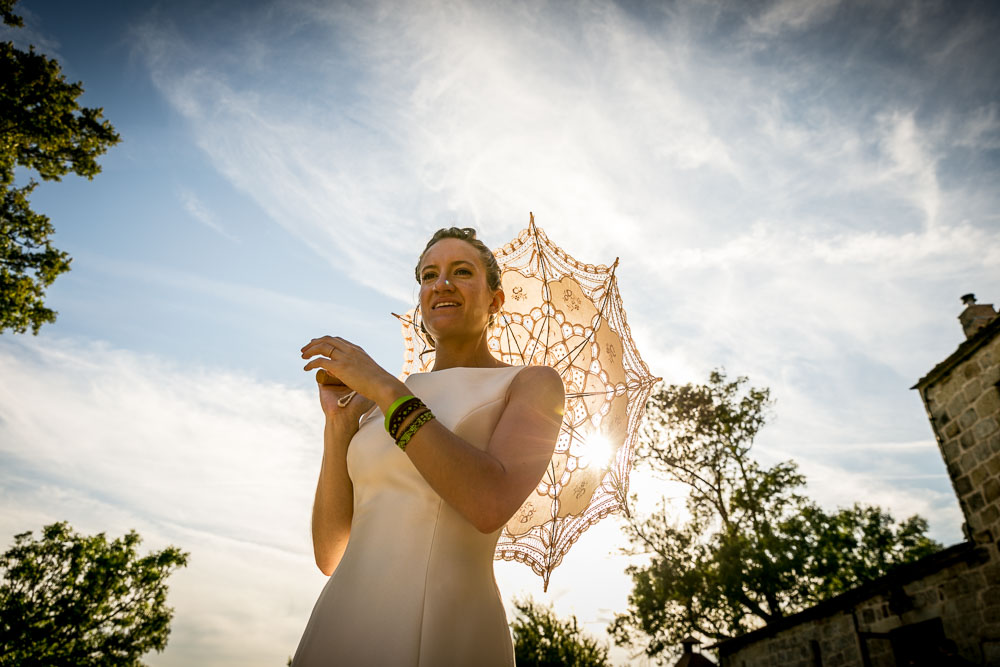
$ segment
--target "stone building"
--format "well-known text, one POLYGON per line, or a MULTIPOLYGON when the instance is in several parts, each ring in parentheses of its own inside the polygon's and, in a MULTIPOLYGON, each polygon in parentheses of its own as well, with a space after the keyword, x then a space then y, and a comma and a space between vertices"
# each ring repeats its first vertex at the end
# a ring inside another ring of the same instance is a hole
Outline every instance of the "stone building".
POLYGON ((894 667, 898 665, 1000 665, 1000 317, 991 305, 978 305, 972 294, 962 297, 966 307, 959 317, 967 340, 915 384, 923 401, 964 516, 965 541, 895 570, 889 574, 768 626, 716 645, 721 667, 758 667, 778 665, 793 667, 894 667))

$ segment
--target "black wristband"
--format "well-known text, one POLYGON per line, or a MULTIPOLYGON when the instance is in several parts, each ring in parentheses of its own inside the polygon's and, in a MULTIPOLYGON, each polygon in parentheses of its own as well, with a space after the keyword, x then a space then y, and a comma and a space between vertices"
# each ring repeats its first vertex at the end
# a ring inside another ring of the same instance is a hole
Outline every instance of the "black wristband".
POLYGON ((422 408, 426 408, 425 404, 418 398, 414 397, 409 399, 402 404, 391 414, 388 431, 389 435, 395 439, 396 436, 407 417, 417 410, 422 408))

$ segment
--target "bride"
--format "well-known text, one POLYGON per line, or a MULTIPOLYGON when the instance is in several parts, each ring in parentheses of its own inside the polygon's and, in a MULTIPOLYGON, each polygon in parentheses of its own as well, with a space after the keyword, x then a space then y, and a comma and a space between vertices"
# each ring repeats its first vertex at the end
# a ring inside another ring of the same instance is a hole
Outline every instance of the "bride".
POLYGON ((312 517, 313 546, 317 566, 330 577, 313 610, 294 657, 295 667, 327 665, 416 665, 428 667, 455 665, 513 665, 513 648, 504 609, 493 575, 493 553, 502 528, 540 481, 551 458, 562 417, 564 389, 557 371, 545 366, 508 366, 490 354, 486 329, 505 301, 496 259, 471 228, 447 228, 434 233, 420 257, 415 270, 425 337, 436 349, 432 372, 412 374, 403 382, 379 366, 358 346, 334 335, 314 339, 301 349, 307 371, 318 369, 320 401, 325 418, 323 454, 312 517), (358 394, 343 408, 337 401, 353 390, 358 394))

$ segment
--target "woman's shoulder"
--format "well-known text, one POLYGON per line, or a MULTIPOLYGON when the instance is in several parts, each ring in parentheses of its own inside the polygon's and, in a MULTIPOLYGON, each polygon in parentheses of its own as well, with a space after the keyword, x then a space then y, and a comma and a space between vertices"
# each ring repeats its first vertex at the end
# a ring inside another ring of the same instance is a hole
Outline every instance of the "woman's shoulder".
POLYGON ((530 365, 522 368, 515 376, 510 387, 510 397, 528 400, 541 400, 547 402, 551 402, 557 399, 561 402, 564 397, 564 385, 558 372, 550 366, 538 365, 530 365))
POLYGON ((525 366, 507 366, 510 368, 517 368, 521 369, 517 375, 517 379, 528 378, 533 381, 550 381, 557 380, 561 385, 561 378, 557 370, 551 366, 543 365, 529 365, 525 366))

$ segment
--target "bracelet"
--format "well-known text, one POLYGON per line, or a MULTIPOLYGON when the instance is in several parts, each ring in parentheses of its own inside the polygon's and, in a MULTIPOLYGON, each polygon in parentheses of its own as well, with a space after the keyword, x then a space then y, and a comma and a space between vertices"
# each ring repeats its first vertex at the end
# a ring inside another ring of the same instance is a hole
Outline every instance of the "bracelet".
POLYGON ((411 415, 428 408, 420 399, 412 398, 405 402, 394 411, 391 417, 388 432, 391 437, 395 439, 399 433, 402 426, 411 415))
POLYGON ((397 408, 409 399, 416 398, 412 395, 407 395, 401 397, 394 401, 385 415, 385 427, 388 432, 389 429, 391 417, 397 408))
POLYGON ((405 452, 407 445, 419 428, 432 419, 434 419, 434 416, 429 409, 416 417, 406 430, 396 441, 398 447, 405 452))

